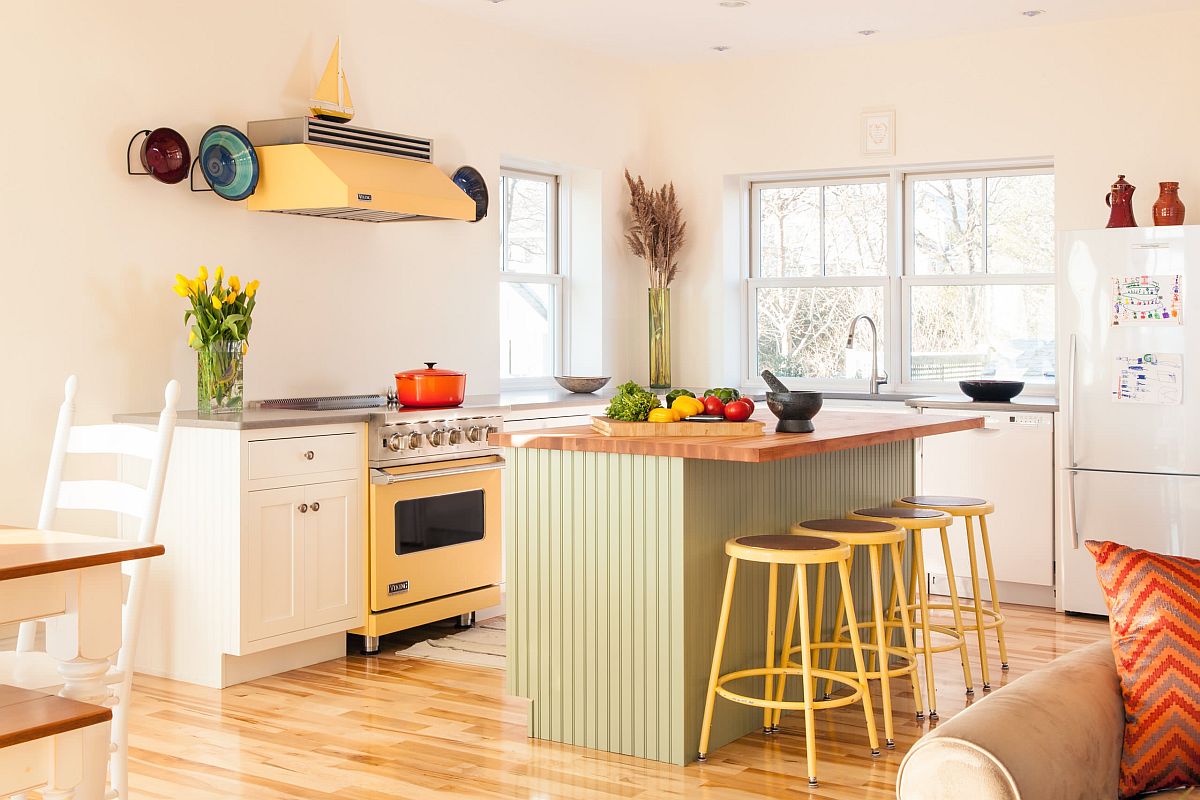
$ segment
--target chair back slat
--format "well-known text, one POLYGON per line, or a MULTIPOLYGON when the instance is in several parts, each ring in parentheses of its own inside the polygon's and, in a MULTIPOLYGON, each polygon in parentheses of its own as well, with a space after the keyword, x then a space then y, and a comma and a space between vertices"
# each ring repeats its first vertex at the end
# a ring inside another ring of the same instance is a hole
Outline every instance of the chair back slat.
POLYGON ((142 519, 147 510, 148 493, 145 489, 131 484, 110 480, 81 480, 60 482, 57 504, 58 509, 104 511, 127 515, 142 519))
POLYGON ((158 438, 154 430, 133 425, 113 424, 86 426, 73 426, 70 431, 66 451, 73 454, 116 454, 152 460, 157 452, 156 444, 158 438))

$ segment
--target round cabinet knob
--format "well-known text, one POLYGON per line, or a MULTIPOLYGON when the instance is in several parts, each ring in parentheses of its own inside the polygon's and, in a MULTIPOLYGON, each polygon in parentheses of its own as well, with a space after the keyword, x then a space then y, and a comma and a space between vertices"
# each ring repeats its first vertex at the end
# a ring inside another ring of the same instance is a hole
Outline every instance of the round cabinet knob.
POLYGON ((315 501, 309 506, 313 512, 318 512, 320 508, 320 503, 315 501))
POLYGON ((298 508, 299 512, 303 514, 307 512, 308 510, 308 505, 304 503, 302 503, 298 508))
POLYGON ((310 461, 314 460, 315 456, 315 452, 311 450, 307 450, 303 455, 305 459, 310 461))

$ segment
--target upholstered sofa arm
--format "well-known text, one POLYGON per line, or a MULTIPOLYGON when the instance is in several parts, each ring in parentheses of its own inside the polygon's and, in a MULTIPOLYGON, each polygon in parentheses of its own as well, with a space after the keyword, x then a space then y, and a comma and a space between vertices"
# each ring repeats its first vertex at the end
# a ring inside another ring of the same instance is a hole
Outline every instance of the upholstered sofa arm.
POLYGON ((900 765, 896 795, 901 800, 1086 800, 1116 798, 1125 719, 1120 688, 1110 643, 1106 640, 1068 654, 992 693, 930 732, 914 745, 900 765))

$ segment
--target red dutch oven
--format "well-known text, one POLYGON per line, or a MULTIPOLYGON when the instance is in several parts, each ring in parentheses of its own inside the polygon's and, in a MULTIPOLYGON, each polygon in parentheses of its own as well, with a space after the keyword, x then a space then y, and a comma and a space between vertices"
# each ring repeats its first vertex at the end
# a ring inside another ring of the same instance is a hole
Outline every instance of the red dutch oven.
POLYGON ((461 405, 465 396, 466 374, 462 372, 435 368, 437 362, 425 362, 427 368, 403 371, 395 373, 395 377, 398 401, 402 406, 423 408, 452 407, 461 405))

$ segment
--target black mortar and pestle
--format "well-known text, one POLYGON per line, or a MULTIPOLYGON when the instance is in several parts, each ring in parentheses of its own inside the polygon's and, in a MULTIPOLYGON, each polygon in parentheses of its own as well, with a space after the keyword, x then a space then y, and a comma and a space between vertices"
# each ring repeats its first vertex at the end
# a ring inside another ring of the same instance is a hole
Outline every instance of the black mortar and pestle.
POLYGON ((811 420, 821 410, 823 403, 823 394, 818 391, 791 391, 769 370, 762 370, 761 375, 770 389, 766 394, 768 408, 779 419, 775 431, 783 433, 806 433, 813 432, 815 428, 811 420))

